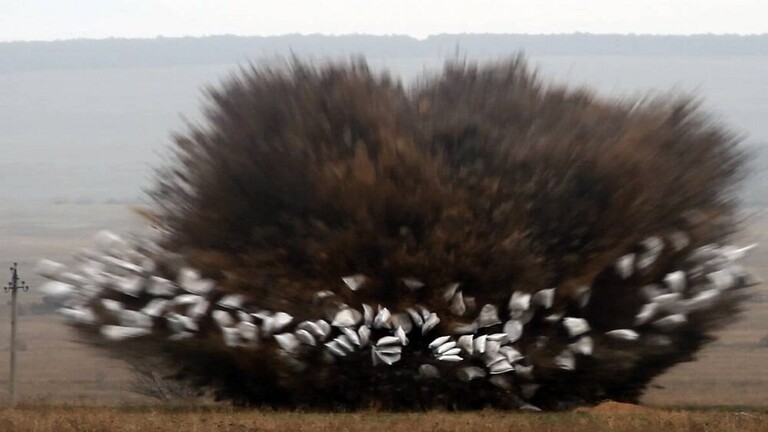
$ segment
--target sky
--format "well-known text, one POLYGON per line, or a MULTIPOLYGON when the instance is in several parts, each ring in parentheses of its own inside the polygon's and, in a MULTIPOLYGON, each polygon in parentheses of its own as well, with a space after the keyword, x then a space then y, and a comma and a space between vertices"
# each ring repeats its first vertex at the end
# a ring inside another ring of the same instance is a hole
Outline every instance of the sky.
POLYGON ((82 38, 99 39, 113 37, 141 38, 218 35, 276 35, 293 33, 310 34, 402 34, 422 38, 439 33, 524 33, 539 34, 585 32, 591 33, 682 34, 714 33, 745 34, 768 33, 768 0, 499 0, 215 0, 0 0, 0 41, 33 40, 52 40, 82 38))

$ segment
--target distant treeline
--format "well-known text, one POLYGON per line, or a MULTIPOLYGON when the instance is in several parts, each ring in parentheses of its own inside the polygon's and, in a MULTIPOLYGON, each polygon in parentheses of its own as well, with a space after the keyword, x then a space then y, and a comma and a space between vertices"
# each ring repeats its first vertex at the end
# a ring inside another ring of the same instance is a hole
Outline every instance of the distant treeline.
POLYGON ((421 40, 406 36, 345 35, 341 36, 309 35, 290 35, 267 37, 224 36, 140 39, 73 40, 48 42, 0 42, 0 72, 46 69, 61 69, 107 67, 179 66, 239 63, 249 59, 278 54, 283 55, 291 53, 301 56, 329 56, 361 54, 374 58, 416 58, 459 55, 468 55, 473 57, 503 55, 522 50, 531 55, 673 55, 677 56, 768 55, 768 34, 747 36, 727 35, 662 36, 642 35, 599 35, 578 33, 559 35, 484 34, 455 34, 437 35, 421 40))

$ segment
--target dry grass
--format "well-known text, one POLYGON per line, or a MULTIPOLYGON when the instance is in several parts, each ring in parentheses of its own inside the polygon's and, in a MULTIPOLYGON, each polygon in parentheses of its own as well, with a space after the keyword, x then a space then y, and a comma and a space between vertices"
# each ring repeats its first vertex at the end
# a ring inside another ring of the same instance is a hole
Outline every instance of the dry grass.
POLYGON ((488 430, 499 431, 516 431, 521 430, 541 432, 614 431, 737 431, 741 432, 764 431, 768 428, 768 414, 764 412, 736 412, 720 410, 648 410, 637 412, 633 410, 613 409, 550 414, 485 411, 466 413, 433 412, 425 413, 388 413, 368 412, 327 414, 319 413, 244 411, 231 409, 139 408, 24 406, 16 409, 0 409, 0 430, 7 432, 38 431, 72 432, 77 431, 221 431, 318 431, 375 431, 400 432, 423 431, 438 432, 488 430))

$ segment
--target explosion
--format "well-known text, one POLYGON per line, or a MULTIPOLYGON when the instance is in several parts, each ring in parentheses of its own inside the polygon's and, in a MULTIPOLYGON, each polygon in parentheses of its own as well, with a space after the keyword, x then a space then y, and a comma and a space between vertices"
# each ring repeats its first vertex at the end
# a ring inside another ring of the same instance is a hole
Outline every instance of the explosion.
POLYGON ((178 369, 178 376, 239 405, 351 409, 375 406, 387 409, 473 408, 563 409, 605 400, 636 401, 651 379, 678 362, 687 361, 711 338, 711 331, 734 316, 754 278, 736 263, 748 250, 726 245, 735 230, 736 192, 746 168, 736 137, 687 99, 670 97, 615 101, 541 82, 520 58, 494 64, 449 63, 439 76, 426 78, 408 89, 385 74, 372 73, 362 59, 314 66, 295 60, 283 66, 243 69, 209 92, 204 121, 175 136, 172 160, 156 173, 151 219, 158 234, 125 239, 106 232, 96 235, 96 249, 80 252, 74 268, 43 260, 37 272, 52 279, 46 289, 66 299, 62 312, 86 340, 121 358, 161 358, 178 369))

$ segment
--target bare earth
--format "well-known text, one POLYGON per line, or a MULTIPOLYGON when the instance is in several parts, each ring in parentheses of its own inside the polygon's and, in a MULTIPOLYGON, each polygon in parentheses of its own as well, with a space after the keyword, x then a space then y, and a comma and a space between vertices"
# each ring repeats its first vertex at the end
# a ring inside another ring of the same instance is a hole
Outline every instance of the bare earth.
POLYGON ((24 406, 17 409, 0 409, 0 430, 7 432, 46 431, 66 432, 85 431, 125 432, 132 431, 213 431, 222 432, 271 431, 277 432, 290 431, 326 432, 363 431, 412 432, 417 431, 444 432, 495 431, 583 432, 619 431, 624 432, 673 431, 700 432, 710 431, 725 432, 764 432, 768 427, 768 415, 764 412, 732 412, 720 410, 647 410, 643 412, 622 412, 514 413, 495 411, 485 411, 461 413, 440 412, 414 413, 391 413, 369 412, 347 413, 271 412, 248 410, 157 407, 86 407, 24 406))
MULTIPOLYGON (((739 412, 745 407, 768 407, 768 344, 760 340, 768 335, 768 289, 765 285, 752 288, 755 296, 743 316, 718 334, 718 340, 700 353, 698 361, 680 365, 657 379, 643 400, 643 405, 673 407, 725 407, 728 413, 739 412)), ((35 404, 133 404, 149 402, 127 390, 132 377, 123 363, 104 356, 75 341, 73 336, 56 315, 26 315, 21 317, 20 337, 24 348, 19 354, 20 373, 19 388, 23 402, 35 404)), ((40 298, 35 290, 43 281, 31 273, 34 262, 41 257, 67 262, 70 255, 79 248, 89 246, 92 234, 101 229, 120 231, 139 228, 142 224, 125 205, 75 204, 0 206, 0 265, 8 265, 17 260, 22 275, 33 288, 20 296, 22 307, 38 303, 40 298)), ((758 242, 762 244, 748 260, 747 265, 763 277, 768 276, 768 215, 751 211, 743 235, 743 244, 758 242)), ((687 413, 666 412, 651 415, 635 429, 629 427, 621 430, 663 430, 655 427, 670 421, 669 426, 710 421, 708 412, 695 422, 687 413)), ((7 382, 8 358, 9 312, 4 300, 0 308, 0 393, 2 398, 7 382)), ((569 417, 559 417, 557 425, 539 430, 588 430, 594 416, 604 413, 590 411, 569 417)), ((489 412, 487 420, 501 430, 548 422, 523 415, 509 416, 489 412)), ((290 414, 272 416, 258 430, 329 430, 325 429, 293 428, 290 414)), ((743 422, 741 430, 768 430, 746 427, 751 418, 724 416, 719 413, 715 416, 723 427, 687 428, 684 430, 728 430, 738 422, 743 422)), ((191 430, 202 421, 200 412, 164 413, 164 421, 179 421, 191 427, 172 430, 191 430)), ((451 426, 453 421, 468 421, 463 415, 440 414, 429 429, 440 430, 470 430, 451 426)), ((237 416, 239 424, 251 425, 266 419, 266 414, 247 414, 220 413, 221 422, 237 416)), ((97 423, 115 418, 120 412, 106 408, 94 408, 90 412, 95 430, 102 430, 97 423)), ((38 421, 43 422, 55 412, 57 418, 69 418, 87 415, 64 408, 37 408, 44 415, 38 421)), ((360 419, 354 415, 322 419, 325 424, 337 424, 339 431, 360 419)), ((406 415, 395 420, 384 415, 375 414, 390 425, 387 430, 406 430, 406 415)), ((16 422, 24 412, 0 412, 0 421, 16 422)), ((149 421, 143 413, 130 413, 144 424, 149 421)), ((0 279, 4 286, 10 274, 3 270, 0 279)), ((141 428, 131 429, 108 428, 103 430, 146 430, 141 428)), ((48 430, 53 424, 47 423, 38 430, 48 430)), ((762 426, 768 422, 762 413, 762 426)), ((0 424, 0 430, 13 430, 0 424)))

